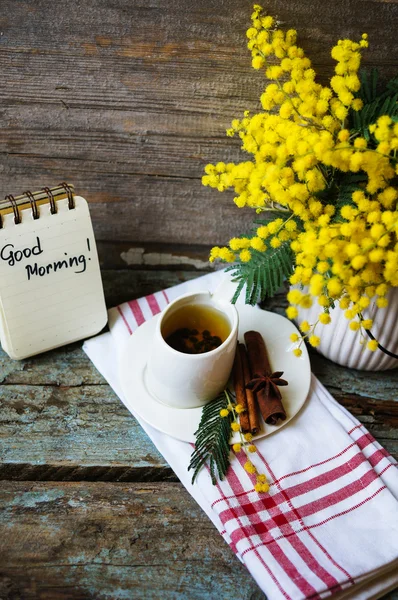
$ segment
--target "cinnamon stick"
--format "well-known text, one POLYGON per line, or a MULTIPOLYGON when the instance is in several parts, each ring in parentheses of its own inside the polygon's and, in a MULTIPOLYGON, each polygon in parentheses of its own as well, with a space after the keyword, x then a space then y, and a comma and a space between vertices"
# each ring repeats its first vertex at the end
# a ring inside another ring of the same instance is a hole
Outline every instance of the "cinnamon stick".
POLYGON ((246 390, 247 410, 249 419, 250 429, 250 433, 255 434, 260 430, 259 420, 255 395, 250 389, 246 388, 251 379, 251 375, 246 348, 244 344, 239 344, 238 347, 241 358, 242 367, 244 382, 246 390))
MULTIPOLYGON (((272 375, 272 370, 269 361, 265 344, 263 339, 259 332, 253 331, 249 331, 244 334, 244 338, 246 343, 252 378, 259 378, 272 375)), ((275 389, 273 385, 269 385, 267 388, 259 389, 256 393, 256 398, 262 415, 264 420, 267 424, 275 425, 279 419, 286 420, 286 413, 284 409, 279 391, 275 389)), ((279 385, 287 385, 286 381, 279 385)), ((280 376, 280 372, 274 374, 280 376)))
POLYGON ((239 348, 240 344, 237 344, 233 368, 233 380, 236 399, 236 403, 241 405, 244 407, 245 411, 239 414, 240 425, 243 432, 250 432, 250 426, 247 402, 247 391, 245 388, 245 382, 242 367, 241 355, 239 348))

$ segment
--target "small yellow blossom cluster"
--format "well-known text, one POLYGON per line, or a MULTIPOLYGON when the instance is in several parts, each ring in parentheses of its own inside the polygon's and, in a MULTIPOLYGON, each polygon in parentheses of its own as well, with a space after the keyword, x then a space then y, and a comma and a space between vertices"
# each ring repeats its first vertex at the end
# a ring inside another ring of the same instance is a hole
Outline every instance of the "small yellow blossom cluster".
POLYGON ((233 416, 233 420, 231 424, 231 428, 233 432, 239 432, 240 438, 240 442, 232 444, 233 451, 237 454, 242 451, 245 452, 247 459, 244 465, 245 470, 250 474, 256 475, 256 482, 254 489, 259 493, 267 493, 269 490, 269 485, 266 476, 263 474, 258 473, 257 469, 250 458, 250 454, 257 451, 255 444, 253 442, 253 437, 251 433, 243 433, 239 421, 238 415, 245 411, 245 408, 240 404, 233 404, 228 395, 228 407, 219 411, 221 417, 227 417, 231 412, 233 416))
MULTIPOLYGON (((341 222, 313 227, 300 233, 291 245, 296 257, 296 269, 290 279, 290 283, 308 286, 309 294, 302 294, 297 288, 288 293, 289 307, 286 312, 291 319, 296 317, 300 306, 307 308, 315 297, 323 312, 318 316, 321 323, 326 324, 330 322, 329 310, 337 301, 350 321, 350 328, 355 331, 361 328, 366 330, 372 327, 371 320, 362 318, 363 311, 369 307, 372 301, 380 308, 386 307, 388 302, 386 296, 390 286, 398 286, 398 212, 396 208, 397 190, 389 186, 372 198, 360 189, 352 194, 354 205, 346 205, 340 210, 341 222)), ((377 349, 377 343, 368 342, 368 349, 373 350, 377 349)), ((301 326, 304 333, 306 325, 304 321, 301 326)))
MULTIPOLYGON (((237 164, 220 162, 216 165, 207 165, 202 183, 222 191, 233 187, 237 194, 235 201, 238 207, 247 206, 261 208, 273 201, 290 208, 299 218, 312 200, 312 193, 321 190, 326 186, 322 171, 317 168, 318 162, 325 164, 335 162, 333 155, 337 140, 336 135, 348 113, 349 106, 358 111, 361 107, 361 101, 356 101, 352 92, 359 89, 357 72, 360 64, 360 49, 367 44, 366 40, 356 43, 346 40, 340 41, 333 51, 337 59, 336 76, 331 79, 332 88, 323 86, 315 82, 315 72, 311 67, 311 62, 302 49, 296 45, 296 30, 285 31, 274 27, 274 18, 262 15, 262 9, 256 4, 252 18, 253 26, 247 31, 248 45, 253 57, 252 63, 255 68, 265 67, 270 57, 274 56, 280 64, 267 66, 265 73, 267 78, 275 82, 268 85, 260 98, 264 112, 250 116, 247 110, 242 120, 234 119, 227 135, 238 134, 242 141, 242 149, 254 155, 255 160, 237 164), (277 109, 278 113, 270 114, 271 109, 277 109), (328 156, 326 163, 323 159, 325 152, 328 156)), ((347 156, 337 158, 337 162, 347 161, 347 156)))
MULTIPOLYGON (((286 248, 291 252, 295 270, 289 282, 309 291, 301 293, 297 288, 289 294, 288 318, 297 318, 300 307, 309 308, 314 300, 320 305, 320 313, 316 324, 301 323, 302 332, 311 345, 317 346, 320 340, 314 331, 319 322, 326 326, 330 321, 329 309, 337 303, 344 309, 352 330, 366 330, 372 326, 371 320, 363 318, 363 312, 373 300, 379 308, 387 306, 386 294, 391 286, 398 286, 398 214, 396 180, 398 173, 398 124, 388 115, 380 116, 369 128, 369 136, 353 130, 349 123, 350 116, 361 110, 364 105, 358 95, 361 85, 358 73, 361 61, 361 51, 368 46, 367 35, 363 33, 361 41, 340 40, 330 53, 337 63, 329 87, 316 83, 310 60, 296 43, 296 30, 280 30, 273 17, 264 14, 261 6, 255 5, 247 35, 253 69, 263 69, 270 82, 261 96, 262 112, 252 115, 246 111, 242 120, 235 119, 226 134, 240 136, 243 150, 254 156, 252 161, 206 165, 202 183, 222 191, 232 187, 236 194, 234 201, 238 207, 251 207, 258 212, 277 213, 277 219, 267 218, 256 230, 254 236, 232 238, 227 247, 213 247, 209 261, 249 263, 253 257, 286 248), (340 184, 346 174, 353 174, 358 178, 343 203, 339 200, 340 184)), ((377 342, 373 340, 367 345, 370 350, 377 349, 377 342)), ((294 352, 299 356, 301 352, 299 345, 294 352)))
MULTIPOLYGON (((341 105, 352 108, 357 111, 361 109, 363 105, 362 100, 355 97, 354 93, 359 91, 361 84, 357 74, 360 64, 360 58, 359 49, 368 47, 367 34, 363 34, 359 43, 348 40, 340 40, 336 46, 332 49, 331 55, 337 62, 335 69, 336 76, 332 77, 330 84, 332 88, 341 104, 336 103, 335 99, 331 103, 331 107, 333 111, 335 104, 337 111, 341 111, 341 105)), ((346 115, 343 110, 341 114, 345 114, 344 119, 346 115)))
POLYGON ((268 248, 278 249, 283 243, 295 240, 298 234, 296 221, 290 216, 285 219, 279 218, 264 225, 259 226, 256 231, 256 235, 250 238, 246 237, 232 238, 229 243, 229 248, 225 248, 215 247, 211 249, 210 261, 214 261, 217 257, 227 262, 233 262, 237 255, 242 262, 249 262, 252 257, 252 251, 264 252, 268 248))

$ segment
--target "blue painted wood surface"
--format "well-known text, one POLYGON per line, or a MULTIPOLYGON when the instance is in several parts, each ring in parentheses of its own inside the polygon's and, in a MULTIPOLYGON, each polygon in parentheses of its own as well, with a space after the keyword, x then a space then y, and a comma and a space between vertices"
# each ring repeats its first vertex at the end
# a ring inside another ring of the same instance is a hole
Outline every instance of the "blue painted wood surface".
MULTIPOLYGON (((0 476, 2 480, 0 488, 0 598, 10 600, 17 598, 99 600, 132 598, 211 599, 216 597, 240 600, 261 600, 263 594, 186 491, 176 480, 175 475, 140 427, 82 351, 80 342, 18 363, 0 352, 0 476)), ((312 352, 312 369, 335 397, 352 411, 393 454, 398 455, 398 370, 385 373, 360 373, 341 368, 312 352)), ((148 291, 154 291, 157 284, 194 276, 194 272, 159 273, 151 276, 148 291)), ((282 295, 270 301, 268 308, 283 313, 286 298, 282 295)), ((134 270, 123 278, 134 288, 134 270)), ((391 593, 385 598, 397 600, 398 594, 391 593)))
POLYGON ((186 491, 177 483, 52 483, 8 482, 0 487, 1 522, 0 551, 0 596, 1 600, 21 598, 97 600, 121 600, 133 598, 177 600, 201 600, 205 598, 235 598, 243 600, 259 599, 263 597, 253 580, 220 537, 213 525, 186 491))

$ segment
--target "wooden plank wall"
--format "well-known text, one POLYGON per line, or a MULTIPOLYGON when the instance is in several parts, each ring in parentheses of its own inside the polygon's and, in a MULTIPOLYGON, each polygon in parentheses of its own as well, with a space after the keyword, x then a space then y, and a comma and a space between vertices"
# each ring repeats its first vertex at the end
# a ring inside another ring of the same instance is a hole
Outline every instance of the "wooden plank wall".
MULTIPOLYGON (((89 200, 103 267, 150 267, 158 264, 187 265, 194 269, 205 268, 209 245, 222 243, 252 220, 251 211, 239 211, 232 203, 232 194, 221 194, 201 186, 200 180, 204 165, 211 161, 240 159, 239 142, 225 137, 224 132, 231 120, 246 109, 257 110, 264 81, 262 74, 251 70, 245 37, 251 10, 252 0, 70 0, 61 3, 50 0, 2 0, 0 16, 0 196, 69 180, 89 200)), ((301 40, 323 81, 332 71, 331 47, 337 38, 369 32, 370 48, 366 53, 366 66, 379 66, 385 78, 398 70, 395 23, 398 15, 396 0, 333 0, 321 3, 310 0, 270 0, 265 4, 270 13, 276 14, 287 27, 297 27, 301 40)))

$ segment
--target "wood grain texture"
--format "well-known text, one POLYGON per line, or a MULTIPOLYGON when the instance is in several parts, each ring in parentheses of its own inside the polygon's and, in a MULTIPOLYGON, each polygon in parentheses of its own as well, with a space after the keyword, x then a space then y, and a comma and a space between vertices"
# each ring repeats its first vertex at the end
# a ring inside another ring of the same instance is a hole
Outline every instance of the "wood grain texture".
MULTIPOLYGON (((139 599, 200 600, 218 598, 233 598, 237 600, 267 600, 247 570, 240 564, 204 513, 180 484, 49 483, 8 482, 0 487, 0 597, 4 600, 111 600, 139 599)), ((385 596, 383 600, 397 600, 398 594, 394 592, 385 596)))
POLYGON ((0 490, 0 597, 4 600, 115 600, 143 598, 147 600, 202 600, 206 598, 234 598, 238 600, 260 600, 264 597, 247 570, 241 565, 208 518, 180 484, 155 484, 21 483, 4 483, 0 490))
MULTIPOLYGON (((90 202, 96 235, 98 240, 209 245, 220 243, 249 224, 253 213, 234 207, 231 193, 223 194, 201 187, 200 179, 205 163, 219 160, 234 161, 241 157, 239 142, 225 137, 224 132, 233 117, 239 117, 245 109, 258 110, 260 95, 265 83, 262 74, 251 70, 245 35, 251 11, 252 0, 181 0, 142 2, 138 0, 94 0, 84 3, 74 0, 61 4, 45 0, 18 2, 3 0, 0 21, 0 67, 2 75, 0 94, 0 196, 68 179, 90 202)), ((338 0, 320 5, 310 0, 270 0, 266 7, 287 26, 299 29, 300 41, 311 58, 322 82, 332 73, 331 47, 339 37, 357 37, 365 30, 369 33, 371 46, 365 55, 365 65, 380 67, 384 78, 396 74, 398 58, 394 27, 398 14, 398 3, 379 0, 338 0)))

